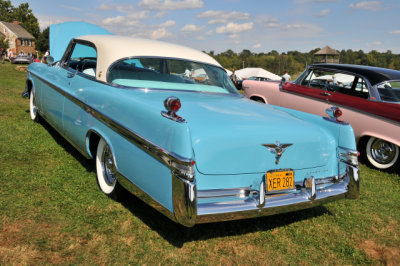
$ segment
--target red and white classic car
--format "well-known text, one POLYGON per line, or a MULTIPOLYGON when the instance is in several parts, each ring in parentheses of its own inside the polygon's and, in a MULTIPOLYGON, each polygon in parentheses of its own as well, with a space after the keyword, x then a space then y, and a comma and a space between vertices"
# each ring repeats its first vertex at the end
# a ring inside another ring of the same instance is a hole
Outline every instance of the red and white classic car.
POLYGON ((247 80, 243 82, 244 95, 253 100, 307 112, 319 115, 325 115, 325 110, 332 106, 339 106, 342 113, 340 119, 351 124, 354 129, 360 154, 368 164, 378 169, 398 172, 400 168, 399 148, 400 144, 400 71, 367 66, 340 64, 315 64, 310 66, 296 79, 295 83, 262 82, 247 80))

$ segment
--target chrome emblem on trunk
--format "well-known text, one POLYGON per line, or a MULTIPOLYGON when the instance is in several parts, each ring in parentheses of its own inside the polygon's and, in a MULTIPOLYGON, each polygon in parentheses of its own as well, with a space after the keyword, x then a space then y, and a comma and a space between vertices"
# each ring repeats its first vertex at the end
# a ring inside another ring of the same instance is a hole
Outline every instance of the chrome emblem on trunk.
POLYGON ((275 159, 275 164, 278 164, 279 162, 279 160, 283 153, 288 147, 292 145, 293 144, 280 144, 280 142, 278 141, 276 141, 276 144, 261 144, 266 147, 267 147, 270 152, 274 154, 276 154, 275 159))

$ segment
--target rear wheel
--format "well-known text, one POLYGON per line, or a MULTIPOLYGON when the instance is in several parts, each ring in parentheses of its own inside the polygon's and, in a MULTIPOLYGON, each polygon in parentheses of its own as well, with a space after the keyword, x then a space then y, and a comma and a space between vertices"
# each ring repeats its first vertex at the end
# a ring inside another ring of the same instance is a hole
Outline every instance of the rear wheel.
POLYGON ((117 178, 117 172, 114 157, 111 150, 109 146, 104 139, 101 138, 97 147, 96 158, 96 166, 97 182, 100 189, 103 193, 107 195, 114 200, 118 200, 122 199, 123 194, 123 190, 122 186, 118 183, 117 178))
POLYGON ((381 170, 396 171, 400 169, 399 147, 394 144, 378 138, 370 137, 366 142, 364 146, 365 151, 364 156, 367 162, 372 166, 381 170))
POLYGON ((37 122, 39 119, 38 109, 36 105, 36 101, 35 96, 33 89, 32 89, 30 93, 30 116, 33 121, 37 122))

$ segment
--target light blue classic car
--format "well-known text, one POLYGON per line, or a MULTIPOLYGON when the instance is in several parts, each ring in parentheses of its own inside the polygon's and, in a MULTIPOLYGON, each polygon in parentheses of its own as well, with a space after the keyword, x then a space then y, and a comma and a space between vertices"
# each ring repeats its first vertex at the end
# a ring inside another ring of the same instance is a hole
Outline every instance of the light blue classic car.
POLYGON ((351 126, 338 120, 341 111, 335 108, 329 109, 327 118, 275 106, 260 104, 245 98, 237 92, 225 71, 214 59, 203 53, 186 47, 162 42, 111 35, 105 30, 94 25, 80 22, 70 22, 51 26, 50 31, 50 48, 52 57, 48 57, 49 64, 33 63, 28 68, 26 92, 30 99, 30 117, 35 121, 42 117, 79 150, 86 157, 95 160, 98 185, 102 192, 116 200, 127 189, 174 221, 189 227, 195 224, 263 216, 303 209, 341 198, 357 198, 359 191, 359 169, 354 134, 351 126))

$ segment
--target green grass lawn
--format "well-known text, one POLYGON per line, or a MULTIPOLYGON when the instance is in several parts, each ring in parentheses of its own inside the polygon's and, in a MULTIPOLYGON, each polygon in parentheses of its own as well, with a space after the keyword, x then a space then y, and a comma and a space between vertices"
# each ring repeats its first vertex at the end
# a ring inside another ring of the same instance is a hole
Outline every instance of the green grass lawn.
POLYGON ((304 211, 247 220, 198 225, 189 229, 177 225, 133 196, 121 203, 114 202, 99 191, 96 183, 93 163, 82 156, 45 122, 33 123, 29 116, 29 101, 20 97, 24 89, 26 73, 14 71, 15 65, 5 64, 0 67, 0 264, 149 264, 355 264, 400 264, 400 179, 398 175, 380 172, 361 165, 361 192, 359 200, 342 200, 304 211))

